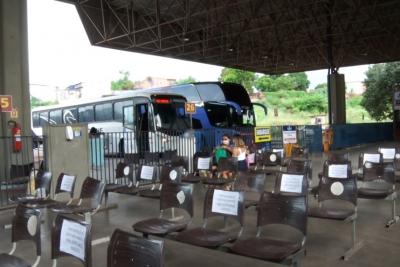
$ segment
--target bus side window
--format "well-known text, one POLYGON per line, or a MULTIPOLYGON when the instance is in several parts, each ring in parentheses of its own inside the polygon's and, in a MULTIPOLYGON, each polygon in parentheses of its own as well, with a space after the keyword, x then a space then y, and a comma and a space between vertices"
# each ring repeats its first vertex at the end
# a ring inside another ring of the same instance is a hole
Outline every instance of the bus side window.
POLYGON ((129 129, 135 130, 134 129, 134 110, 133 106, 128 106, 123 108, 123 126, 129 129))
POLYGON ((33 127, 40 127, 40 123, 39 114, 40 113, 34 112, 32 114, 32 123, 33 127))
POLYGON ((94 120, 94 115, 93 106, 91 105, 89 106, 80 107, 79 106, 78 111, 79 122, 93 122, 94 120))
POLYGON ((70 109, 64 109, 63 112, 63 123, 68 124, 72 124, 77 122, 77 110, 76 108, 72 108, 70 109))
POLYGON ((149 131, 149 108, 147 103, 145 104, 140 104, 136 105, 136 107, 137 117, 136 115, 138 130, 141 131, 149 131))
POLYGON ((49 119, 50 117, 49 123, 52 124, 61 124, 63 123, 62 118, 62 110, 60 109, 58 110, 54 110, 49 112, 49 119))
POLYGON ((120 122, 124 121, 123 120, 123 108, 127 106, 131 106, 133 105, 133 101, 129 100, 130 101, 125 101, 115 102, 114 105, 114 120, 120 122))
POLYGON ((39 127, 43 127, 47 123, 49 122, 49 113, 47 112, 43 112, 39 113, 39 127))

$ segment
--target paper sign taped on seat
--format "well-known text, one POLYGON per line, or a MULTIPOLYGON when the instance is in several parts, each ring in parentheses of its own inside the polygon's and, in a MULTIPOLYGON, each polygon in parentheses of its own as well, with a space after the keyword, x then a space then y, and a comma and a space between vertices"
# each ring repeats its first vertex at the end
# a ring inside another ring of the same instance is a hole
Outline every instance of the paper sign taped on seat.
POLYGON ((281 181, 280 190, 281 192, 294 193, 300 193, 302 192, 303 182, 303 175, 287 174, 282 174, 281 181))
POLYGON ((152 180, 153 178, 154 167, 152 166, 142 166, 141 172, 140 174, 140 178, 144 180, 152 180))
POLYGON ((328 176, 332 178, 348 178, 348 165, 346 164, 331 164, 333 165, 329 165, 328 172, 328 176))
POLYGON ((85 251, 86 231, 86 227, 78 223, 68 220, 63 220, 60 239, 60 251, 70 254, 82 260, 85 260, 85 251))
POLYGON ((73 185, 75 180, 75 176, 65 175, 62 177, 62 181, 61 184, 60 189, 67 192, 71 192, 72 190, 73 185))
POLYGON ((202 157, 198 158, 198 162, 197 167, 199 170, 209 170, 210 166, 211 159, 210 157, 204 158, 200 158, 202 157))
POLYGON ((212 206, 212 212, 225 214, 227 215, 231 215, 238 216, 238 212, 239 192, 228 191, 220 190, 214 190, 212 206))
POLYGON ((380 154, 373 154, 365 153, 363 157, 363 164, 368 161, 369 162, 375 163, 379 163, 380 161, 380 154))
POLYGON ((395 152, 396 152, 395 148, 381 148, 380 151, 382 153, 383 157, 383 159, 388 159, 393 160, 395 157, 395 152))

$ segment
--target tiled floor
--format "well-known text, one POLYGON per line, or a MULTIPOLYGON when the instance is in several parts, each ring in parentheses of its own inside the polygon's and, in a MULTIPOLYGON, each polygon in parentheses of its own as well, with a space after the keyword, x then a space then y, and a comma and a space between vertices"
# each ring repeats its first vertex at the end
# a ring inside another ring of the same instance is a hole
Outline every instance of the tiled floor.
MULTIPOLYGON (((310 218, 308 222, 307 254, 302 263, 303 266, 317 267, 326 266, 356 266, 363 267, 400 266, 400 222, 390 228, 384 228, 385 224, 391 213, 391 206, 389 201, 373 200, 359 200, 358 210, 359 216, 357 227, 360 240, 364 240, 364 247, 360 250, 348 261, 343 261, 339 258, 349 246, 351 241, 351 224, 338 221, 330 221, 310 218)), ((109 203, 118 203, 119 208, 97 214, 93 218, 93 239, 111 235, 114 228, 119 228, 132 231, 131 225, 135 222, 150 217, 158 216, 159 203, 157 199, 148 199, 135 196, 127 196, 110 194, 109 203)), ((248 258, 235 256, 225 252, 203 249, 168 241, 166 245, 166 266, 189 266, 193 267, 200 266, 275 266, 259 261, 248 258)), ((55 216, 49 211, 44 213, 45 222, 42 228, 42 239, 43 251, 40 266, 51 266, 50 253, 50 227, 55 216)), ((201 225, 202 206, 205 190, 201 184, 195 186, 195 216, 192 226, 201 225)), ((93 247, 93 267, 106 267, 107 243, 93 247)), ((256 213, 254 209, 248 209, 246 213, 245 223, 246 227, 244 235, 255 235, 256 213)), ((0 228, 0 252, 5 252, 11 249, 10 237, 11 231, 0 228)), ((34 262, 34 251, 28 242, 18 246, 16 254, 34 262)), ((317 174, 321 169, 324 158, 322 153, 312 155, 313 167, 313 180, 317 180, 317 174)), ((352 149, 351 154, 353 168, 356 168, 358 152, 363 151, 374 151, 378 145, 352 149)), ((0 218, 0 225, 11 223, 12 211, 2 211, 0 218)), ((59 261, 59 266, 82 266, 76 261, 66 258, 59 261)), ((400 213, 400 209, 398 207, 396 212, 400 213)))

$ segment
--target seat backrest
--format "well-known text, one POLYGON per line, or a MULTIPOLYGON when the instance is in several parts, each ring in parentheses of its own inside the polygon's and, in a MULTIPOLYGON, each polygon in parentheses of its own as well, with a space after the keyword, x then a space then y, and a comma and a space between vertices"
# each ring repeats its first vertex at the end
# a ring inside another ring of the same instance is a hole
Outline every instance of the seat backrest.
POLYGON ((199 156, 194 158, 194 170, 197 171, 207 171, 211 170, 212 162, 212 157, 210 156, 199 156))
POLYGON ((35 209, 28 208, 22 205, 18 205, 15 211, 15 214, 12 220, 12 231, 11 238, 13 243, 23 240, 28 240, 33 242, 36 246, 36 252, 37 256, 41 256, 41 232, 40 227, 41 223, 40 216, 40 211, 35 209))
POLYGON ((296 159, 290 159, 288 162, 287 167, 287 171, 288 173, 305 174, 309 171, 309 162, 308 160, 296 159))
POLYGON ((238 167, 237 165, 237 161, 235 158, 231 157, 232 158, 221 158, 218 163, 217 170, 219 172, 229 171, 230 172, 237 172, 238 167))
POLYGON ((135 164, 135 165, 139 164, 140 159, 140 155, 137 153, 125 153, 124 156, 124 163, 129 165, 130 164, 135 164))
POLYGON ((349 161, 343 161, 339 162, 335 161, 330 161, 328 160, 324 162, 323 169, 323 175, 324 177, 337 178, 350 178, 352 175, 352 171, 351 162, 349 161))
POLYGON ((268 192, 264 192, 260 200, 258 207, 257 226, 260 232, 260 227, 273 224, 279 224, 288 225, 302 232, 305 237, 307 233, 307 204, 306 195, 286 195, 276 194, 268 192))
POLYGON ((362 176, 362 180, 365 181, 369 181, 380 180, 385 178, 384 173, 384 167, 382 162, 379 163, 369 162, 368 161, 364 163, 362 176))
POLYGON ((337 199, 347 201, 351 203, 355 206, 357 205, 357 182, 355 177, 351 176, 347 178, 333 178, 324 176, 319 180, 318 189, 318 201, 321 202, 328 200, 333 200, 337 199))
POLYGON ((166 162, 171 162, 173 158, 177 156, 177 151, 175 150, 168 150, 164 152, 163 152, 161 156, 162 160, 164 160, 166 162))
POLYGON ((253 192, 260 193, 264 192, 266 180, 266 174, 267 173, 263 172, 251 171, 253 172, 238 172, 237 177, 234 183, 234 189, 238 191, 253 192))
POLYGON ((215 189, 208 189, 205 196, 204 205, 203 215, 205 219, 216 216, 221 216, 230 217, 236 220, 243 226, 244 222, 244 207, 245 209, 244 200, 244 191, 230 191, 215 189))
POLYGON ((101 202, 105 187, 104 183, 100 181, 90 177, 86 177, 82 185, 80 196, 80 199, 90 199, 94 205, 99 205, 101 202))
POLYGON ((359 157, 358 168, 363 168, 365 163, 365 162, 378 163, 382 163, 383 161, 383 157, 381 153, 360 153, 359 157))
POLYGON ((265 166, 274 166, 281 165, 281 158, 280 154, 282 153, 277 152, 265 151, 261 156, 261 164, 265 166))
POLYGON ((308 158, 309 155, 308 150, 307 148, 300 147, 294 146, 292 149, 291 157, 297 157, 304 158, 308 158))
POLYGON ((127 178, 131 178, 132 180, 132 169, 130 165, 124 162, 118 162, 115 171, 116 173, 115 178, 118 179, 127 178))
POLYGON ((349 154, 347 153, 331 152, 328 154, 328 158, 327 160, 333 164, 337 163, 341 163, 349 161, 349 154))
POLYGON ((137 171, 136 176, 136 182, 140 182, 140 181, 144 182, 148 182, 151 183, 156 182, 157 178, 157 167, 149 165, 140 165, 137 171))
POLYGON ((29 177, 31 172, 33 168, 33 163, 27 163, 29 164, 18 165, 12 164, 10 167, 10 179, 12 179, 22 177, 29 177))
POLYGON ((305 174, 298 173, 300 174, 285 172, 278 172, 276 175, 275 185, 274 192, 279 194, 286 195, 307 195, 308 191, 308 182, 305 174))
POLYGON ((177 167, 181 166, 187 170, 189 169, 188 166, 188 161, 187 157, 179 156, 174 156, 171 160, 171 166, 176 167, 177 167))
POLYGON ((50 189, 52 180, 52 173, 46 171, 42 173, 41 176, 36 177, 35 184, 35 188, 36 190, 42 188, 45 190, 46 195, 47 197, 50 193, 50 189))
POLYGON ((177 167, 173 167, 168 165, 163 165, 160 172, 160 182, 164 184, 165 183, 181 183, 181 181, 184 169, 182 166, 177 167))
POLYGON ((107 267, 141 267, 145 266, 154 267, 164 267, 164 241, 147 239, 136 236, 131 233, 116 229, 113 233, 108 247, 107 260, 107 267))
POLYGON ((55 190, 55 194, 64 193, 68 193, 72 199, 76 182, 76 176, 63 173, 60 173, 59 177, 58 177, 56 186, 55 190))
POLYGON ((160 153, 158 152, 152 152, 146 151, 144 154, 144 156, 146 164, 153 165, 151 164, 158 163, 160 159, 160 153))
POLYGON ((88 267, 92 267, 92 260, 91 253, 92 255, 91 241, 91 224, 87 223, 83 220, 79 220, 79 218, 75 216, 70 216, 62 214, 58 214, 54 222, 52 230, 52 238, 51 255, 52 259, 56 261, 59 257, 71 256, 82 262, 84 266, 88 267))
POLYGON ((162 211, 169 208, 178 208, 186 210, 191 217, 193 217, 193 184, 181 184, 167 183, 162 186, 160 197, 160 210, 162 211))
POLYGON ((378 152, 382 154, 383 161, 388 161, 392 162, 394 161, 397 150, 395 147, 379 147, 378 150, 378 152))

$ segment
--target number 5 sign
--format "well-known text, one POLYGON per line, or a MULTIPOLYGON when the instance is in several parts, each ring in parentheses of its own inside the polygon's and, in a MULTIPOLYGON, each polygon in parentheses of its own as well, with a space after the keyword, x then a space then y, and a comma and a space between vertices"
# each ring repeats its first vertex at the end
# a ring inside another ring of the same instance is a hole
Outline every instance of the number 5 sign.
POLYGON ((10 95, 0 95, 0 112, 12 112, 13 110, 12 100, 12 96, 10 95))

